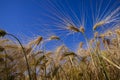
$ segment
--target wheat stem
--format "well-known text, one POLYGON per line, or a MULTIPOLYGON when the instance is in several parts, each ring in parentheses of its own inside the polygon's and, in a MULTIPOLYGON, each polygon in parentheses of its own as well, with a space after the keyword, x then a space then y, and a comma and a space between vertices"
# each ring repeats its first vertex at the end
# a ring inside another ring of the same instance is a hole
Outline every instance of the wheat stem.
POLYGON ((26 62, 27 70, 28 70, 29 80, 32 80, 30 72, 30 69, 27 57, 26 53, 22 44, 18 38, 12 34, 7 33, 7 35, 9 35, 16 39, 19 43, 23 51, 26 62))

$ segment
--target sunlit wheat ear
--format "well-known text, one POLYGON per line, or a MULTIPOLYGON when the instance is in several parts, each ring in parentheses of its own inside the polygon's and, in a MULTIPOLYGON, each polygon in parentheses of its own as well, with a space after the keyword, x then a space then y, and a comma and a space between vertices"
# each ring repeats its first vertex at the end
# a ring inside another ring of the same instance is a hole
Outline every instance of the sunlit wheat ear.
POLYGON ((4 37, 7 33, 3 30, 0 30, 0 37, 4 37))
POLYGON ((43 39, 44 38, 40 36, 35 40, 35 44, 37 45, 41 44, 40 43, 43 39))
POLYGON ((75 56, 77 55, 73 52, 66 52, 62 55, 67 56, 73 56, 71 55, 75 56))
POLYGON ((36 56, 40 57, 37 55, 43 54, 45 52, 41 50, 39 51, 38 51, 34 54, 34 58, 36 56))
POLYGON ((101 21, 97 23, 93 26, 93 30, 95 30, 99 27, 105 24, 105 21, 101 21))
POLYGON ((65 47, 63 44, 62 46, 60 46, 56 49, 56 53, 58 53, 62 51, 65 47))
POLYGON ((59 40, 61 39, 57 36, 52 36, 48 39, 51 40, 59 40))
POLYGON ((61 54, 68 51, 68 48, 66 46, 62 45, 63 46, 59 46, 56 50, 56 55, 55 53, 56 57, 60 57, 60 53, 61 54))
POLYGON ((77 27, 72 25, 68 25, 67 28, 67 29, 72 31, 75 32, 80 32, 78 28, 77 27))
POLYGON ((79 29, 80 32, 83 33, 85 32, 84 26, 83 28, 82 25, 79 29))
POLYGON ((65 52, 61 57, 61 59, 59 60, 61 60, 66 57, 69 56, 78 56, 73 52, 65 52))
POLYGON ((38 37, 34 40, 28 43, 28 46, 31 47, 33 45, 39 45, 40 43, 43 39, 44 38, 40 36, 38 37))
MULTIPOLYGON (((56 57, 57 57, 63 49, 64 47, 64 45, 60 46, 56 49, 56 55, 55 53, 56 57)), ((60 56, 59 55, 59 57, 60 57, 60 56)))
POLYGON ((39 57, 39 58, 35 64, 36 65, 38 65, 42 60, 46 58, 46 56, 42 55, 44 56, 39 57))

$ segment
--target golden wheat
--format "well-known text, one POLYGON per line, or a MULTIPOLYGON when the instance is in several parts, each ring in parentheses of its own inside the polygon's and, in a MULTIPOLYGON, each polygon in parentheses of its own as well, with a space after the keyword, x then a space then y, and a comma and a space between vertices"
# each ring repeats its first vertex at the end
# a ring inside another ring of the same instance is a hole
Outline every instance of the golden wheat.
POLYGON ((97 23, 93 26, 93 30, 95 30, 99 27, 105 24, 105 23, 104 19, 103 21, 101 21, 97 23))

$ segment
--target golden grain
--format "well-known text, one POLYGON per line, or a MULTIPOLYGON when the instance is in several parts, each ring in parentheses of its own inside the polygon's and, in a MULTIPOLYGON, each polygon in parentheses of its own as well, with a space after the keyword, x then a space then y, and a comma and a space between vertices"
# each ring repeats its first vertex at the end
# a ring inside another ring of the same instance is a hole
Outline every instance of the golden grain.
POLYGON ((56 36, 54 36, 54 35, 50 37, 49 40, 60 40, 60 38, 56 36))
POLYGON ((72 31, 75 32, 80 32, 78 28, 77 27, 72 25, 68 25, 67 28, 67 29, 72 31))
POLYGON ((93 26, 93 30, 95 30, 99 27, 105 24, 105 23, 104 19, 103 21, 101 21, 97 23, 93 26))

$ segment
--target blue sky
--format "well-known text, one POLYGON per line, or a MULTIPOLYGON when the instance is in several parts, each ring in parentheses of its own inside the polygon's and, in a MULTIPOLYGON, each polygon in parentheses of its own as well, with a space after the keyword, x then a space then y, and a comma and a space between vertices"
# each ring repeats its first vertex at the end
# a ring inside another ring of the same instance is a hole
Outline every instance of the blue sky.
MULTIPOLYGON (((67 36, 67 35, 69 32, 70 31, 62 30, 63 31, 57 30, 65 27, 60 23, 58 22, 61 21, 62 23, 62 20, 58 19, 58 16, 65 20, 66 18, 69 19, 68 16, 69 16, 72 21, 79 27, 81 24, 77 23, 80 21, 80 22, 84 21, 85 22, 84 25, 86 32, 86 34, 90 39, 93 35, 93 30, 92 32, 93 22, 94 24, 95 20, 92 20, 96 18, 96 15, 100 20, 104 19, 105 16, 104 15, 108 15, 118 7, 120 7, 120 1, 118 0, 0 0, 0 29, 3 29, 9 32, 10 33, 14 34, 19 37, 24 36, 23 41, 26 41, 26 37, 28 40, 33 38, 33 37, 41 35, 45 37, 45 38, 50 36, 51 35, 56 35, 60 36, 62 40, 69 48, 74 50, 79 43, 81 41, 85 41, 81 33, 75 33, 67 36), (78 18, 77 20, 75 16, 75 14, 78 18), (92 17, 94 16, 95 18, 92 17), (55 19, 52 18, 54 17, 55 19), (56 9, 57 7, 57 11, 56 9), (64 13, 64 17, 63 15, 64 13)), ((57 45, 60 45, 59 42, 55 41, 55 42, 48 43, 48 48, 52 49, 51 45, 53 45, 54 48, 56 44, 57 45)), ((101 32, 106 29, 109 27, 98 29, 99 32, 101 32)), ((120 11, 116 13, 119 14, 120 11)))

